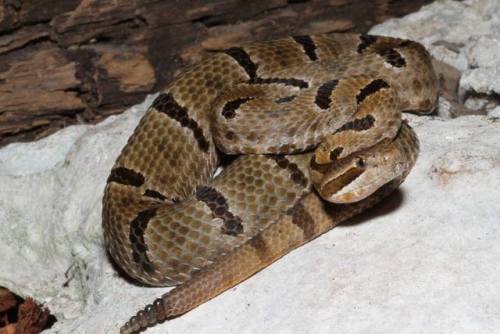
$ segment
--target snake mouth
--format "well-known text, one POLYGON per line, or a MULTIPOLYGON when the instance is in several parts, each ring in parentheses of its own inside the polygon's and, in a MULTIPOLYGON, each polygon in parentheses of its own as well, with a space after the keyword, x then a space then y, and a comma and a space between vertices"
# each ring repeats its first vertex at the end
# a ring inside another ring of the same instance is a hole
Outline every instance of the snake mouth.
POLYGON ((327 198, 331 198, 345 187, 351 183, 359 177, 365 170, 364 168, 356 167, 352 167, 347 170, 343 173, 327 181, 322 185, 321 190, 321 195, 327 198))

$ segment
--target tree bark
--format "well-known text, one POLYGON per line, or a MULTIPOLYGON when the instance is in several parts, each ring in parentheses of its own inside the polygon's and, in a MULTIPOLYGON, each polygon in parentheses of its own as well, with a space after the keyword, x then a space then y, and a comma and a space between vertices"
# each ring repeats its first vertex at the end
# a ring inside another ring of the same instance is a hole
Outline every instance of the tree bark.
POLYGON ((150 0, 107 0, 103 1, 87 0, 0 0, 0 146, 14 141, 35 140, 70 124, 99 121, 143 100, 147 94, 161 90, 172 78, 178 69, 199 59, 206 50, 219 49, 255 40, 261 40, 293 35, 348 31, 366 32, 371 26, 392 17, 402 16, 417 9, 432 0, 397 1, 381 0, 209 0, 156 1, 150 0))

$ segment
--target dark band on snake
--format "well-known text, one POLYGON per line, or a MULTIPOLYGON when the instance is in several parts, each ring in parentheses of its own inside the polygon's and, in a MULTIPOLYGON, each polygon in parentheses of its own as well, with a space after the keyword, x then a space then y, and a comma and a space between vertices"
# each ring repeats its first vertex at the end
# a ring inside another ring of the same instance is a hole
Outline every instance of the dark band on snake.
POLYGON ((161 93, 155 100, 152 105, 152 109, 153 108, 160 112, 165 114, 169 117, 178 121, 181 125, 183 127, 189 128, 192 132, 197 142, 199 147, 202 151, 207 152, 209 148, 209 143, 206 137, 204 136, 203 131, 196 121, 189 117, 187 109, 183 107, 178 104, 170 93, 161 93))
POLYGON ((315 99, 315 104, 322 109, 328 109, 331 102, 331 95, 336 86, 338 85, 339 81, 339 80, 334 79, 336 80, 331 80, 324 83, 318 88, 317 93, 315 99))
POLYGON ((297 87, 301 89, 308 88, 309 84, 305 81, 300 79, 292 78, 287 79, 281 78, 260 78, 258 77, 250 81, 250 83, 255 84, 282 84, 284 85, 297 87))
POLYGON ((306 187, 308 182, 306 177, 296 164, 287 159, 286 156, 282 155, 269 155, 269 158, 273 159, 281 169, 286 169, 290 172, 290 176, 293 182, 298 185, 304 187, 306 187))
POLYGON ((236 47, 234 48, 227 49, 223 51, 237 61, 239 65, 243 68, 249 77, 249 83, 254 84, 282 84, 290 86, 294 86, 302 89, 310 86, 306 81, 298 79, 292 78, 261 78, 257 76, 257 72, 258 64, 253 62, 248 54, 243 48, 236 47))
POLYGON ((386 62, 395 67, 400 68, 406 66, 406 61, 399 52, 392 48, 389 48, 381 50, 377 50, 377 54, 378 54, 383 57, 386 62))
POLYGON ((377 92, 382 89, 390 87, 388 83, 385 81, 381 79, 376 79, 371 82, 363 88, 360 91, 356 96, 356 100, 358 105, 362 103, 368 96, 373 94, 377 92))
POLYGON ((371 115, 368 115, 362 118, 357 118, 352 121, 345 124, 340 128, 336 131, 339 132, 348 130, 361 131, 367 130, 374 126, 375 121, 375 118, 371 115))
POLYGON ((223 223, 222 232, 226 234, 235 236, 243 232, 243 228, 242 221, 240 217, 236 216, 230 211, 226 198, 219 192, 215 188, 206 186, 200 186, 197 190, 195 195, 198 200, 204 202, 210 209, 213 215, 218 218, 222 219, 223 223))
POLYGON ((248 54, 243 48, 237 47, 232 47, 223 51, 237 61, 239 65, 243 68, 249 77, 251 81, 257 77, 257 70, 258 66, 251 60, 248 54))
POLYGON ((409 40, 404 40, 397 46, 401 48, 402 48, 410 46, 419 47, 420 47, 420 44, 417 43, 413 41, 409 40))
POLYGON ((143 175, 134 171, 134 170, 124 167, 117 167, 112 170, 108 178, 107 183, 114 182, 121 184, 130 186, 139 187, 143 185, 145 181, 145 179, 143 175))
POLYGON ((146 272, 150 272, 154 271, 154 266, 148 257, 147 253, 148 247, 144 239, 144 234, 146 229, 149 222, 156 214, 157 208, 152 208, 141 211, 134 220, 130 223, 130 230, 129 239, 131 243, 132 249, 132 253, 134 261, 142 266, 142 267, 146 272))
POLYGON ((261 261, 265 261, 269 254, 268 247, 265 240, 263 239, 262 234, 256 234, 249 242, 250 246, 254 248, 257 254, 257 255, 261 261))
POLYGON ((314 220, 309 213, 305 208, 301 202, 297 202, 287 213, 292 216, 292 223, 300 228, 303 232, 306 239, 312 237, 315 233, 315 225, 314 220))
POLYGON ((162 201, 164 201, 166 200, 166 196, 165 196, 159 192, 155 190, 147 189, 145 190, 144 196, 158 199, 162 201))
POLYGON ((236 113, 236 110, 243 104, 252 99, 253 98, 239 98, 234 100, 233 100, 226 103, 223 107, 222 114, 226 119, 230 119, 235 117, 236 113))
POLYGON ((357 53, 361 53, 367 48, 373 44, 377 41, 377 37, 376 37, 372 35, 361 35, 360 38, 361 42, 358 46, 357 49, 357 53))
POLYGON ((311 37, 307 35, 302 35, 304 36, 293 36, 294 41, 302 46, 303 50, 310 60, 314 61, 318 59, 316 52, 316 46, 313 41, 311 37))

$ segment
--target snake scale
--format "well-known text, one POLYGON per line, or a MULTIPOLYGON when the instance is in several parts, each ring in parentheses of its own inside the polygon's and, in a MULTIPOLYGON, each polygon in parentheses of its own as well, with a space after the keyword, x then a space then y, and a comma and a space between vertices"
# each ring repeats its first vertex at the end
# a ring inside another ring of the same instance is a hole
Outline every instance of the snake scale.
POLYGON ((200 62, 187 68, 156 98, 121 152, 108 178, 103 201, 103 227, 106 246, 113 260, 132 278, 152 286, 178 286, 148 305, 121 328, 121 333, 134 333, 186 312, 244 280, 295 248, 380 201, 403 181, 414 164, 418 153, 418 141, 412 129, 401 119, 401 112, 427 113, 436 106, 438 82, 426 50, 416 42, 394 38, 353 34, 329 34, 313 36, 297 36, 215 51, 200 62), (213 175, 225 155, 239 155, 217 176, 213 175))

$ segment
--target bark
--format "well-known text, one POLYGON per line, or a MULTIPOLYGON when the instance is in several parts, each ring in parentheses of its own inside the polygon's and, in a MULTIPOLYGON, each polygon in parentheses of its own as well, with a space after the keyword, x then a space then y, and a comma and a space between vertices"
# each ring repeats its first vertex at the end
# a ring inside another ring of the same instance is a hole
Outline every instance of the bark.
POLYGON ((431 0, 400 1, 378 0, 254 0, 184 0, 180 1, 126 0, 103 1, 87 0, 0 0, 0 146, 15 141, 37 139, 71 124, 98 121, 112 114, 118 113, 139 102, 148 94, 162 89, 172 79, 176 70, 199 59, 205 50, 220 49, 246 42, 294 35, 346 31, 366 32, 371 26, 390 17, 400 16, 416 10, 431 0))

